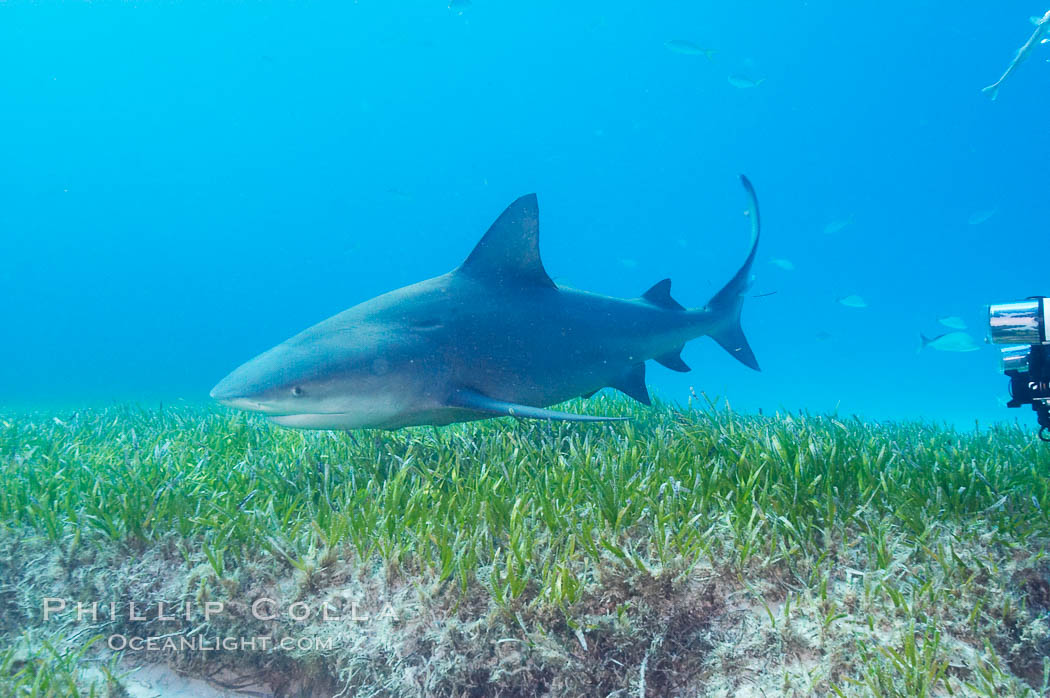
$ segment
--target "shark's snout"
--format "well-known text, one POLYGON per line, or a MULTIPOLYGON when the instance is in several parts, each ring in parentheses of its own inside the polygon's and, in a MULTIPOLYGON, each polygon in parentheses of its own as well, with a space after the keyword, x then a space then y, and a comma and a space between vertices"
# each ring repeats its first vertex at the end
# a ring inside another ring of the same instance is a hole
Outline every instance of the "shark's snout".
POLYGON ((243 376, 243 368, 239 368, 226 376, 217 384, 212 388, 209 394, 211 398, 224 403, 228 401, 241 399, 249 397, 251 393, 248 385, 243 376))
POLYGON ((210 397, 222 404, 237 409, 261 413, 269 416, 328 411, 323 408, 324 392, 316 380, 316 374, 324 367, 325 355, 317 356, 301 351, 291 340, 261 354, 236 368, 210 390, 210 397))
POLYGON ((208 396, 224 405, 238 409, 259 412, 270 412, 266 405, 258 399, 244 375, 245 369, 241 367, 229 374, 211 389, 208 396))
POLYGON ((258 412, 266 414, 278 414, 281 412, 258 400, 251 397, 242 396, 236 391, 224 386, 224 382, 221 382, 209 392, 210 397, 223 405, 237 409, 254 412, 258 412))

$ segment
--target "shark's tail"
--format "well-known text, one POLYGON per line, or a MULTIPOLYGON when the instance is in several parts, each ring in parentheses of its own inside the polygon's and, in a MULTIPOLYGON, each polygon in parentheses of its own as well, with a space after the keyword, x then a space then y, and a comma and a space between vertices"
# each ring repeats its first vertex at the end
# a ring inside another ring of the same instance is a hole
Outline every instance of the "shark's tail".
POLYGON ((988 95, 991 100, 994 101, 996 100, 1000 83, 998 82, 993 84, 986 87, 982 88, 982 93, 988 95))
POLYGON ((760 221, 758 203, 753 187, 747 178, 741 174, 741 181, 747 193, 749 204, 747 215, 751 218, 752 239, 750 252, 744 263, 730 281, 708 302, 706 309, 716 317, 716 329, 709 332, 710 336, 732 355, 747 366, 755 370, 760 370, 757 360, 747 341, 740 324, 740 317, 745 293, 750 285, 751 269, 756 256, 760 235, 760 221))

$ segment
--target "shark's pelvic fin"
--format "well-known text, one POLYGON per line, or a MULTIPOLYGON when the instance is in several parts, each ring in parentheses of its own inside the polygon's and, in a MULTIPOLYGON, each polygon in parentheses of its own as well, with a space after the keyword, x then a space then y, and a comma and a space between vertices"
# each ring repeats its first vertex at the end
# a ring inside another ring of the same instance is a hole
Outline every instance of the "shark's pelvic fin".
POLYGON ((472 276, 483 281, 499 285, 557 287, 544 269, 539 252, 538 239, 538 206, 535 194, 528 194, 518 199, 509 206, 491 226, 458 271, 472 276))
POLYGON ((741 175, 741 181, 747 194, 749 203, 748 214, 751 219, 752 240, 750 253, 744 263, 733 277, 707 304, 707 309, 715 315, 719 326, 708 334, 733 356, 752 369, 760 370, 757 360, 745 337, 740 324, 740 316, 745 293, 750 285, 751 268, 756 257, 760 235, 760 219, 757 198, 750 182, 745 176, 741 175))
POLYGON ((669 278, 662 280, 654 285, 643 294, 642 298, 651 304, 655 306, 671 310, 685 310, 685 307, 680 304, 670 296, 671 281, 669 278))
POLYGON ((622 392, 645 405, 651 405, 651 400, 645 382, 645 365, 643 361, 632 366, 621 378, 614 382, 610 386, 622 392))
POLYGON ((679 372, 688 372, 692 369, 681 359, 680 352, 684 349, 684 345, 672 351, 660 356, 654 358, 654 360, 669 369, 679 372))
POLYGON ((452 407, 458 407, 496 415, 559 421, 590 422, 613 421, 627 421, 627 417, 608 417, 574 414, 512 403, 488 397, 470 389, 460 389, 448 400, 448 405, 452 407))

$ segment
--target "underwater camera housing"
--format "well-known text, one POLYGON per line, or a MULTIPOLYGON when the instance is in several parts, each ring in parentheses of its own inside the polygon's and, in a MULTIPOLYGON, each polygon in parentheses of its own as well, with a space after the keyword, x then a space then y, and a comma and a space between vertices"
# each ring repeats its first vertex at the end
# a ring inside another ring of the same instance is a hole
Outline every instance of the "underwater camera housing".
POLYGON ((1006 407, 1015 408, 1030 404, 1036 413, 1040 427, 1039 438, 1045 442, 1050 442, 1050 342, 1047 335, 1050 330, 1050 300, 1046 297, 1031 297, 1023 301, 989 306, 989 339, 992 343, 1014 345, 1001 349, 1001 369, 1010 379, 1009 386, 1011 399, 1006 407))

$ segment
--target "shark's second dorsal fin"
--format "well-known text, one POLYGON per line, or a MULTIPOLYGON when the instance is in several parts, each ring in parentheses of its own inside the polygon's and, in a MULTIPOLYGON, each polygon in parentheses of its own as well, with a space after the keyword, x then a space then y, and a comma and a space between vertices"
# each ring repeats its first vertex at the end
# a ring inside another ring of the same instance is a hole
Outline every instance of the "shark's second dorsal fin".
POLYGON ((662 280, 654 285, 643 294, 642 298, 651 304, 665 309, 674 310, 686 310, 683 306, 673 299, 670 294, 671 281, 669 278, 662 280))
POLYGON ((528 194, 518 199, 509 206, 490 227, 458 271, 472 276, 480 280, 499 285, 556 287, 544 269, 539 252, 538 239, 538 206, 535 194, 528 194))

